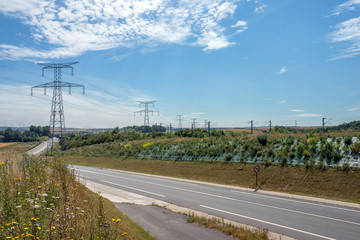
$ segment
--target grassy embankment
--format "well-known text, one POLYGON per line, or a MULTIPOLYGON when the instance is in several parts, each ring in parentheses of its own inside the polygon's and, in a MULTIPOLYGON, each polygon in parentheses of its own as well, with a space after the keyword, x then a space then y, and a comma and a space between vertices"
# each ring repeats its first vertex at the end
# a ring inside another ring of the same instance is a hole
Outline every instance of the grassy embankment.
POLYGON ((110 202, 89 190, 77 182, 75 176, 69 171, 65 162, 58 159, 27 157, 23 157, 22 153, 33 145, 21 143, 0 148, 0 239, 153 239, 150 235, 124 215, 110 202))
MULTIPOLYGON (((72 155, 74 156, 64 156, 64 159, 71 164, 79 164, 124 170, 166 176, 176 177, 223 184, 253 188, 255 187, 255 176, 253 170, 254 164, 245 164, 230 162, 187 162, 156 160, 115 158, 105 157, 89 157, 72 155)), ((276 165, 272 165, 267 167, 261 165, 261 170, 259 174, 259 188, 265 190, 269 190, 297 194, 360 203, 360 170, 347 170, 349 171, 338 170, 333 168, 321 169, 321 170, 316 167, 306 169, 304 166, 291 166, 283 167, 276 165)))

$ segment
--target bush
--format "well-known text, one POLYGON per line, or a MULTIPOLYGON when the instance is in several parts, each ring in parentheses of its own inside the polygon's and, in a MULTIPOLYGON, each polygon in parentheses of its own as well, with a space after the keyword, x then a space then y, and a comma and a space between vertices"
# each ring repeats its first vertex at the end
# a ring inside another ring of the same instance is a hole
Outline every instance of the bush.
POLYGON ((344 139, 344 144, 348 146, 350 146, 352 143, 352 136, 345 136, 344 139))
POLYGON ((352 154, 357 155, 359 155, 360 151, 360 142, 356 142, 352 144, 350 148, 352 154))
POLYGON ((316 146, 319 140, 315 137, 310 137, 307 142, 308 144, 308 145, 312 146, 316 146))
POLYGON ((233 157, 233 156, 231 153, 227 153, 225 157, 226 162, 227 161, 231 161, 233 157))
POLYGON ((267 142, 268 142, 268 138, 266 134, 260 134, 262 135, 258 135, 257 138, 258 141, 263 147, 266 146, 267 142))

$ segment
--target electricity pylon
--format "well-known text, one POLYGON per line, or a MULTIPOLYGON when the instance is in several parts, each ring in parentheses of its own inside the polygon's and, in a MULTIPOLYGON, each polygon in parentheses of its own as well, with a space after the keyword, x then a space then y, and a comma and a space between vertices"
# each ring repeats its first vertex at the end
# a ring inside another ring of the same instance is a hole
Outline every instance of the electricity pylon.
POLYGON ((181 129, 182 129, 182 122, 183 118, 182 120, 183 115, 177 115, 178 119, 177 119, 179 122, 178 128, 181 129))
MULTIPOLYGON (((55 81, 31 87, 31 95, 33 95, 33 88, 44 88, 44 95, 46 95, 46 88, 53 88, 53 93, 51 110, 50 117, 50 128, 52 136, 52 140, 56 136, 62 137, 63 133, 65 130, 65 123, 63 103, 62 92, 62 88, 65 87, 69 88, 69 94, 71 94, 71 87, 83 87, 83 94, 85 94, 85 89, 84 85, 80 85, 61 81, 61 68, 71 68, 73 76, 73 69, 72 65, 73 65, 79 62, 71 62, 69 63, 38 63, 39 65, 43 65, 42 72, 42 76, 44 76, 44 69, 54 69, 54 80, 55 81)), ((52 141, 53 146, 53 140, 52 141)))
POLYGON ((197 124, 196 120, 198 120, 196 118, 192 118, 192 128, 196 128, 196 124, 197 124))
POLYGON ((142 104, 143 106, 144 104, 144 109, 139 111, 134 112, 134 116, 137 114, 135 113, 140 113, 140 116, 143 112, 144 114, 144 126, 150 126, 149 121, 149 113, 152 113, 152 116, 154 112, 157 112, 159 115, 159 112, 158 111, 150 110, 149 109, 148 105, 151 104, 152 104, 154 108, 154 102, 157 102, 155 101, 138 101, 139 105, 140 108, 142 104))

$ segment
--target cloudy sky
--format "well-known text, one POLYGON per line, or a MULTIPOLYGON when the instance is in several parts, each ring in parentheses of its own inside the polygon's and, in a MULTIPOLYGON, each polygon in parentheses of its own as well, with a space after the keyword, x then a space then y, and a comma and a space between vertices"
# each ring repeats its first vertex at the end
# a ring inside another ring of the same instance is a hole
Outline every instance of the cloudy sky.
POLYGON ((323 117, 327 119, 329 126, 360 119, 360 0, 323 0, 315 1, 293 0, 132 0, 8 0, 0 2, 0 126, 49 125, 52 91, 48 88, 46 96, 42 89, 34 89, 34 95, 30 95, 31 87, 53 81, 54 72, 50 69, 45 69, 45 76, 41 77, 41 63, 80 62, 74 66, 74 77, 68 69, 62 69, 62 81, 85 85, 87 94, 82 94, 81 89, 63 90, 66 127, 119 127, 143 124, 143 116, 134 116, 134 112, 140 110, 137 101, 156 101, 153 108, 161 114, 150 115, 150 123, 177 124, 176 115, 183 115, 183 126, 190 126, 191 118, 196 118, 199 127, 208 119, 217 127, 246 127, 252 119, 257 126, 267 125, 270 119, 273 125, 320 125, 323 117))

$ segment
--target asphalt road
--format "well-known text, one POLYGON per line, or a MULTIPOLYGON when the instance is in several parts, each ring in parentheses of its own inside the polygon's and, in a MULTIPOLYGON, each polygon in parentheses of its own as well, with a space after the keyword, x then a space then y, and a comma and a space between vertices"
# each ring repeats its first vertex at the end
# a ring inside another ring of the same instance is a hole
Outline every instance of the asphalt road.
MULTIPOLYGON (((47 152, 47 149, 51 148, 52 141, 50 138, 50 140, 43 142, 34 148, 26 152, 30 155, 37 155, 37 156, 45 152, 46 150, 47 152)), ((58 141, 58 140, 59 139, 54 137, 54 144, 58 141)))
POLYGON ((360 208, 355 208, 283 197, 254 192, 237 190, 225 187, 213 186, 205 184, 185 182, 153 176, 150 176, 83 166, 75 166, 79 175, 90 181, 115 188, 185 207, 242 223, 261 228, 298 239, 310 240, 315 239, 335 239, 360 240, 360 208))

